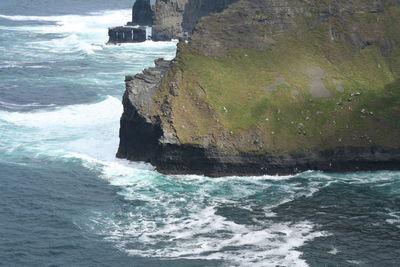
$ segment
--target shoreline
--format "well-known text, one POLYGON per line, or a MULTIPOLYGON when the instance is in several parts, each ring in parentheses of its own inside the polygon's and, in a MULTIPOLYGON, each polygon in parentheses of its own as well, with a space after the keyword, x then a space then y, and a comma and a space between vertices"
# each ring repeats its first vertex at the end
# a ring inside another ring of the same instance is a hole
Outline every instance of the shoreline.
POLYGON ((375 147, 360 148, 350 147, 343 147, 332 150, 320 151, 316 150, 302 153, 282 154, 229 153, 195 146, 185 145, 165 145, 163 146, 155 147, 153 153, 154 157, 145 159, 141 154, 132 151, 126 154, 121 153, 117 154, 117 158, 123 158, 132 161, 143 161, 152 164, 158 172, 167 175, 203 175, 209 177, 244 176, 280 175, 293 175, 311 170, 332 173, 359 172, 370 171, 400 171, 400 152, 387 150, 375 147))

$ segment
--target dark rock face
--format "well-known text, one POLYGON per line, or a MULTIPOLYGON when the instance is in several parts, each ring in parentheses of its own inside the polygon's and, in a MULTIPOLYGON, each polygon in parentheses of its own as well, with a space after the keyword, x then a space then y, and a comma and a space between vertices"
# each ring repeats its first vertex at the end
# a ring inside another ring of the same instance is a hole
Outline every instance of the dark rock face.
POLYGON ((163 130, 159 124, 154 124, 153 120, 158 118, 152 118, 150 114, 153 106, 152 99, 153 95, 157 91, 162 78, 168 70, 170 62, 161 59, 156 61, 156 67, 147 69, 142 73, 132 76, 126 76, 126 91, 123 97, 124 112, 121 118, 120 137, 120 143, 117 155, 120 158, 127 158, 132 160, 149 162, 157 156, 157 149, 159 140, 163 134, 163 130))
POLYGON ((135 28, 128 26, 122 26, 118 27, 110 28, 108 34, 109 35, 109 39, 108 44, 125 43, 139 42, 143 42, 147 40, 146 33, 146 28, 141 27, 139 28, 135 28))
MULTIPOLYGON (((135 161, 146 161, 156 166, 158 171, 168 174, 200 174, 212 176, 279 174, 291 174, 308 170, 317 170, 334 172, 355 171, 400 170, 400 151, 398 141, 392 147, 373 143, 360 146, 355 143, 344 144, 340 138, 337 145, 318 149, 307 147, 289 152, 247 152, 256 150, 249 145, 236 149, 233 139, 226 139, 233 132, 222 132, 214 125, 207 124, 207 128, 215 128, 210 136, 192 134, 197 128, 191 132, 190 138, 183 134, 181 128, 189 128, 187 120, 173 121, 187 110, 196 111, 204 109, 186 109, 191 102, 201 107, 200 98, 194 99, 191 95, 197 90, 207 99, 207 91, 201 83, 188 89, 184 86, 188 81, 182 73, 186 70, 179 63, 183 57, 178 50, 177 59, 172 62, 157 60, 155 68, 151 68, 138 75, 126 77, 126 91, 123 98, 124 112, 121 118, 120 141, 117 157, 135 161), (189 91, 185 96, 184 90, 189 91)), ((302 28, 295 18, 300 18, 313 25, 328 23, 330 18, 348 18, 356 14, 379 14, 389 9, 380 0, 366 3, 362 1, 336 1, 326 5, 317 5, 318 1, 256 0, 240 0, 220 14, 209 16, 200 20, 190 43, 181 47, 192 46, 194 51, 201 51, 206 55, 216 57, 227 55, 231 51, 246 49, 257 51, 263 51, 279 44, 276 40, 285 34, 300 34, 309 28, 302 28)), ((201 4, 208 1, 172 0, 158 0, 155 11, 155 25, 153 29, 155 40, 164 40, 181 36, 195 24, 195 13, 203 8, 201 4)), ((336 40, 344 40, 358 51, 374 44, 384 57, 391 57, 399 41, 360 28, 349 31, 339 31, 336 24, 331 24, 326 36, 330 38, 329 44, 335 45, 336 40)), ((249 142, 258 141, 258 136, 255 131, 254 138, 249 137, 249 142)), ((198 118, 203 118, 214 111, 208 109, 210 113, 203 112, 198 118)), ((374 122, 378 129, 382 122, 374 122)), ((400 1, 396 0, 395 5, 399 5, 400 1)))
POLYGON ((169 40, 180 37, 183 37, 184 34, 181 26, 183 18, 183 13, 188 0, 157 0, 154 6, 154 21, 152 29, 152 39, 155 41, 164 41, 169 40))
POLYGON ((398 170, 400 166, 400 151, 388 150, 376 147, 339 147, 332 150, 320 151, 312 150, 300 153, 275 154, 242 153, 222 151, 212 147, 205 147, 197 145, 180 144, 179 140, 162 125, 160 119, 152 114, 152 109, 160 103, 154 103, 153 96, 158 91, 163 78, 167 75, 171 65, 171 61, 157 60, 155 68, 146 69, 143 73, 126 77, 126 91, 123 98, 124 111, 120 123, 120 144, 116 157, 136 161, 144 161, 154 164, 159 172, 167 174, 196 174, 214 177, 237 175, 262 175, 266 174, 275 175, 284 175, 297 173, 309 170, 318 170, 332 172, 390 170, 398 170))
POLYGON ((223 11, 226 7, 239 0, 157 0, 154 9, 153 40, 158 41, 162 41, 181 38, 190 38, 193 31, 194 27, 199 19, 212 13, 218 13, 223 11))
POLYGON ((129 22, 128 25, 132 25, 133 26, 137 25, 144 26, 151 26, 153 23, 153 12, 151 8, 150 0, 136 0, 133 7, 132 12, 132 22, 129 22))
POLYGON ((239 0, 190 0, 186 5, 184 11, 182 25, 183 31, 189 33, 190 36, 194 29, 196 24, 200 18, 204 17, 212 13, 220 13, 231 4, 236 2, 239 0))
POLYGON ((363 171, 386 170, 398 170, 400 165, 400 153, 397 151, 387 151, 377 148, 353 148, 349 147, 336 149, 327 151, 309 151, 305 153, 275 155, 277 154, 228 153, 213 149, 196 146, 186 145, 163 145, 159 144, 155 149, 157 152, 150 162, 157 167, 158 172, 169 174, 192 174, 205 175, 210 177, 231 176, 236 175, 240 176, 259 175, 284 175, 293 174, 310 170, 317 170, 331 172, 363 171))
MULTIPOLYGON (((339 18, 356 14, 370 14, 371 16, 385 12, 384 6, 390 1, 377 0, 371 1, 329 1, 324 4, 313 1, 264 0, 242 0, 238 1, 223 13, 216 16, 208 16, 205 20, 200 20, 196 27, 192 40, 193 45, 202 50, 205 54, 213 56, 220 56, 236 49, 244 49, 263 50, 267 49, 273 45, 279 36, 286 33, 299 34, 299 25, 295 18, 303 17, 309 19, 316 25, 326 23, 333 18, 339 18), (268 33, 264 37, 258 33, 263 32, 268 26, 268 33)), ((368 31, 364 31, 356 29, 349 34, 344 34, 342 30, 332 24, 330 33, 332 40, 343 39, 351 43, 357 48, 362 49, 374 44, 378 44, 384 53, 388 53, 393 45, 391 40, 383 39, 378 35, 375 35, 368 31)), ((396 5, 400 5, 397 1, 396 5)))

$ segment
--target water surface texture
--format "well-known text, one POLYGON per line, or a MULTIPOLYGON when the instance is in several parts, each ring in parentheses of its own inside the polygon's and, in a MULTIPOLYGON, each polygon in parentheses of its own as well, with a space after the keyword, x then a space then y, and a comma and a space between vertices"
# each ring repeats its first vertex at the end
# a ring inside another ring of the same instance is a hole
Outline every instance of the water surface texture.
POLYGON ((154 64, 154 60, 161 57, 171 59, 175 56, 176 42, 155 42, 106 47, 107 27, 121 25, 130 19, 131 1, 88 1, 2 0, 0 4, 0 265, 5 266, 398 266, 400 255, 400 172, 329 174, 310 171, 296 176, 232 177, 214 179, 198 176, 167 176, 157 173, 152 166, 115 159, 118 142, 119 118, 122 112, 121 98, 124 90, 124 75, 137 73, 154 64))

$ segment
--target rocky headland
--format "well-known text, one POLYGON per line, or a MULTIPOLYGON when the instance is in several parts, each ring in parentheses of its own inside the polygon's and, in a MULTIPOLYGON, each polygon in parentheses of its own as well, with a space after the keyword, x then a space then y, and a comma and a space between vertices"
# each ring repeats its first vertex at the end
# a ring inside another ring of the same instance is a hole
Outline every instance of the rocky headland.
POLYGON ((131 160, 151 162, 161 172, 171 174, 202 174, 210 176, 275 174, 289 174, 311 169, 329 171, 400 170, 400 32, 400 1, 392 0, 317 1, 285 0, 238 0, 219 13, 203 17, 196 25, 190 43, 179 43, 176 58, 172 61, 156 60, 156 66, 134 76, 126 76, 126 90, 123 100, 124 112, 121 118, 120 143, 117 156, 131 160))

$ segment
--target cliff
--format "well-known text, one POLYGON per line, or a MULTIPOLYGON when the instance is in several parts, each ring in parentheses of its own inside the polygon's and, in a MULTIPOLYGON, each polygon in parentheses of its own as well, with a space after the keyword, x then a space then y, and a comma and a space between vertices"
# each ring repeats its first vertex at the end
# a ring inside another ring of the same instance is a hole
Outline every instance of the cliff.
POLYGON ((151 26, 153 23, 153 12, 151 7, 150 0, 136 0, 133 6, 132 11, 132 21, 128 22, 126 26, 121 26, 109 28, 108 32, 109 40, 107 44, 130 43, 139 42, 143 42, 147 40, 146 27, 136 27, 139 26, 151 26))
POLYGON ((239 0, 220 13, 204 17, 197 23, 190 44, 179 43, 177 58, 172 62, 158 62, 156 67, 134 77, 127 77, 127 88, 124 98, 124 113, 121 119, 120 145, 117 157, 150 162, 162 173, 193 173, 214 176, 226 175, 285 174, 308 170, 340 171, 400 169, 400 34, 398 30, 400 23, 400 2, 396 0, 311 1, 291 0, 239 0))
POLYGON ((237 1, 238 0, 157 0, 154 7, 154 19, 152 36, 154 41, 161 41, 182 38, 190 38, 195 25, 199 19, 212 13, 218 13, 223 11, 229 5, 237 1))
POLYGON ((109 38, 108 44, 127 43, 138 42, 142 42, 146 41, 147 38, 146 33, 146 28, 144 27, 139 27, 139 28, 128 26, 119 26, 117 27, 109 28, 108 32, 109 38))
POLYGON ((151 26, 153 23, 153 12, 151 7, 150 0, 136 0, 133 6, 132 11, 132 22, 129 22, 128 25, 132 25, 133 26, 137 25, 142 26, 151 26))

